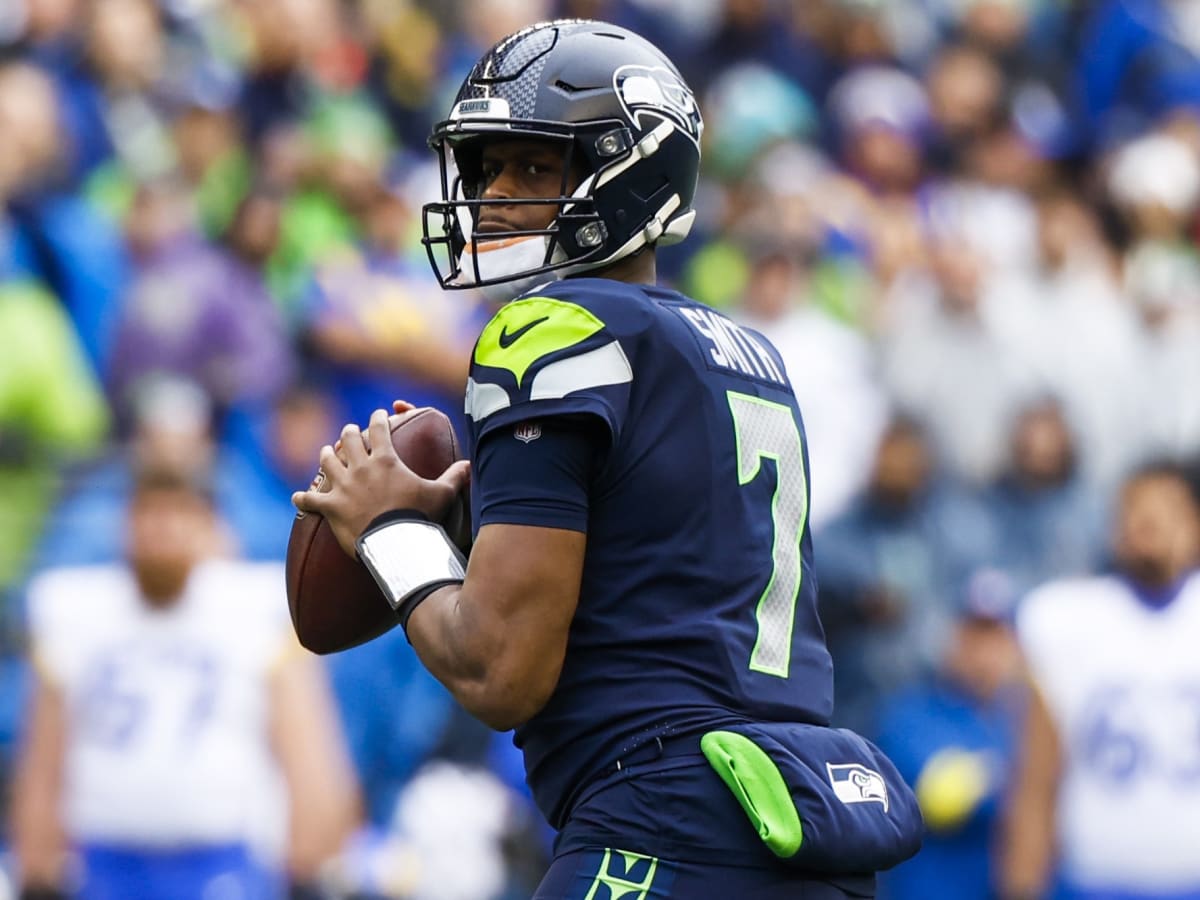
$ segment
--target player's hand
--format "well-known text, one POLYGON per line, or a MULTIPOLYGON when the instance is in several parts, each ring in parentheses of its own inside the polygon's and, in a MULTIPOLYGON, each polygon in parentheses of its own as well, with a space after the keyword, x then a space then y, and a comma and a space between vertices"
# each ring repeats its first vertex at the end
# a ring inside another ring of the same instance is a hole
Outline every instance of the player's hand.
MULTIPOLYGON (((415 405, 403 400, 395 400, 393 403, 394 414, 390 420, 390 426, 395 427, 397 420, 404 418, 406 414, 419 408, 415 405)), ((340 436, 333 446, 339 457, 345 462, 345 458, 342 453, 342 439, 340 436)), ((363 439, 367 441, 368 450, 370 445, 367 436, 363 434, 363 439)), ((343 429, 344 434, 347 429, 343 429)))
POLYGON ((457 494, 469 482, 469 463, 462 461, 453 464, 436 480, 423 479, 408 468, 396 453, 392 443, 387 410, 377 410, 372 414, 366 435, 354 423, 344 427, 340 440, 340 451, 329 445, 322 447, 319 459, 329 490, 320 492, 306 491, 293 493, 292 500, 298 509, 325 517, 340 545, 351 556, 355 555, 357 537, 381 514, 397 509, 416 509, 437 523, 442 520, 457 494))

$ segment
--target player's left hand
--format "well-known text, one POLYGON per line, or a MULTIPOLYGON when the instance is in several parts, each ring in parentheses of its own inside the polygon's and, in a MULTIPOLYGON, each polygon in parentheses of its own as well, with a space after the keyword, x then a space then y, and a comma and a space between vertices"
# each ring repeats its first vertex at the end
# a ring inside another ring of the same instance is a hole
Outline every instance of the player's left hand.
POLYGON ((465 460, 453 464, 436 480, 423 479, 405 465, 393 448, 387 410, 376 410, 372 415, 365 436, 354 423, 344 427, 339 442, 339 450, 327 444, 320 451, 319 461, 329 487, 328 491, 302 491, 293 494, 292 501, 298 509, 325 517, 340 545, 350 556, 356 556, 356 539, 381 514, 397 509, 416 509, 437 523, 442 520, 458 492, 465 487, 469 479, 469 465, 465 460))

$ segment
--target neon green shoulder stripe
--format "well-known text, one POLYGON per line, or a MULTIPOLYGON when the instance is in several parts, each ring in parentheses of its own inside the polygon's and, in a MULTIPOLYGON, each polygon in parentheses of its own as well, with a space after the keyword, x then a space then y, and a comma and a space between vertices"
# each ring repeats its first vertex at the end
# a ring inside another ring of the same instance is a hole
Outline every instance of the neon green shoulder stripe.
POLYGON ((506 369, 514 373, 519 387, 525 374, 533 364, 546 355, 568 348, 603 330, 604 323, 588 310, 570 302, 544 297, 535 297, 512 302, 502 307, 484 329, 476 346, 474 360, 478 365, 506 369))

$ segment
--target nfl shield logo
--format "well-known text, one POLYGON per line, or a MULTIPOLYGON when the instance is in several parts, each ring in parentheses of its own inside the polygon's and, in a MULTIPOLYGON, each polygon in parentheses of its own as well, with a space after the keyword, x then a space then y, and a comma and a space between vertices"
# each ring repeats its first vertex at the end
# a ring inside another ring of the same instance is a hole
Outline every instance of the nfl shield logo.
POLYGON ((513 434, 516 439, 527 444, 537 439, 541 436, 542 432, 539 422, 532 421, 517 424, 514 428, 513 434))

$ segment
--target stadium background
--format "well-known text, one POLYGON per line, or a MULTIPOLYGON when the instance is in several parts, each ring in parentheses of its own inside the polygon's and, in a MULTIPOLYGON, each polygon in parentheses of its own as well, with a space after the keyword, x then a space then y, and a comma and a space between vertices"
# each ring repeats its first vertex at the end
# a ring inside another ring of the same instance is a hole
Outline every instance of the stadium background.
MULTIPOLYGON (((704 171, 694 236, 661 254, 660 278, 766 332, 786 356, 811 438, 814 525, 825 620, 838 671, 838 720, 884 740, 941 727, 908 701, 940 669, 962 613, 1006 625, 1013 604, 1036 583, 1107 566, 1110 503, 1123 472, 1150 458, 1200 458, 1200 3, 1190 0, 460 0, 0 0, 0 585, 4 625, 0 741, 8 762, 19 739, 27 662, 22 627, 23 585, 44 568, 120 558, 120 525, 132 464, 148 454, 190 471, 209 471, 236 551, 256 560, 282 557, 290 522, 289 491, 307 485, 319 445, 396 396, 458 412, 470 344, 487 311, 477 297, 439 292, 420 248, 419 204, 435 196, 436 172, 423 140, 481 50, 518 27, 557 15, 603 18, 643 33, 676 60, 705 110, 704 171)), ((512 749, 465 720, 394 636, 328 662, 348 741, 362 781, 366 827, 331 865, 328 887, 434 898, 521 896, 544 862, 546 834, 527 810, 512 749)), ((953 789, 935 824, 962 846, 962 891, 949 878, 908 896, 964 898, 985 874, 996 809, 953 789)), ((1007 772, 1021 680, 1014 668, 980 708, 988 771, 1007 772)), ((1002 806, 1002 773, 989 790, 1002 806)))

